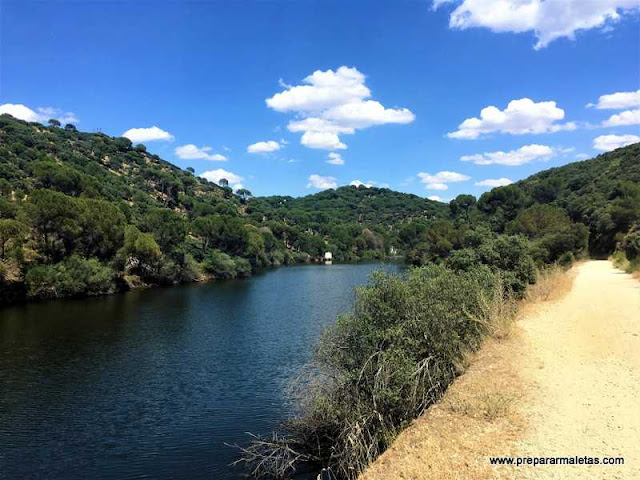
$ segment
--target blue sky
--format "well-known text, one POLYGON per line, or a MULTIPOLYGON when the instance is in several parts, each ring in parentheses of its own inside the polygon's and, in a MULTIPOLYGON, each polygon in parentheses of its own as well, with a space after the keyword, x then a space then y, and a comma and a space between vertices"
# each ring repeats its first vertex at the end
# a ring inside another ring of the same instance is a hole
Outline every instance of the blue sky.
POLYGON ((35 120, 56 117, 73 121, 79 129, 119 136, 133 129, 131 139, 156 138, 143 141, 149 150, 184 168, 189 166, 215 180, 223 174, 257 194, 302 195, 358 180, 421 195, 450 199, 461 193, 481 194, 499 179, 518 180, 538 171, 598 153, 640 139, 640 16, 637 0, 547 0, 505 0, 501 3, 484 0, 392 1, 156 1, 53 1, 5 0, 0 3, 0 111, 35 120))

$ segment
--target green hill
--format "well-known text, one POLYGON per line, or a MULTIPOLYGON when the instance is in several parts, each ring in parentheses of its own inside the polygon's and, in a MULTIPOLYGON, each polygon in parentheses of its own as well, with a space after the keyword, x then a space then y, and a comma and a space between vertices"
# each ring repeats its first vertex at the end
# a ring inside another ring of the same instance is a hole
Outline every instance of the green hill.
POLYGON ((380 259, 400 252, 412 263, 444 262, 459 269, 473 262, 493 265, 506 242, 517 246, 539 264, 568 260, 583 255, 587 241, 592 255, 606 255, 635 242, 633 232, 640 220, 640 143, 587 160, 541 172, 515 184, 490 190, 478 199, 462 194, 447 205, 412 195, 379 188, 343 187, 302 197, 276 196, 252 198, 247 190, 234 193, 223 181, 219 186, 148 153, 143 145, 132 145, 128 139, 77 131, 72 125, 62 128, 21 121, 4 114, 0 119, 0 298, 47 298, 108 293, 136 284, 156 284, 250 275, 253 270, 267 266, 319 259, 325 251, 332 251, 336 260, 380 259))
POLYGON ((176 283, 205 277, 224 278, 247 275, 257 268, 285 263, 311 261, 330 249, 337 260, 357 260, 363 258, 384 258, 392 245, 401 248, 393 227, 409 217, 430 218, 449 214, 446 205, 390 190, 349 187, 296 199, 289 197, 250 198, 250 191, 234 192, 228 187, 214 184, 147 152, 143 145, 132 145, 128 139, 78 131, 72 126, 62 128, 21 121, 4 114, 0 119, 0 278, 5 289, 23 289, 22 295, 32 298, 42 298, 107 293, 130 284, 176 283))
POLYGON ((543 171, 507 187, 498 188, 486 193, 480 198, 478 205, 484 213, 493 217, 493 224, 499 229, 505 228, 507 220, 511 220, 514 215, 535 204, 546 205, 562 209, 572 221, 581 223, 589 227, 589 247, 591 254, 599 256, 611 254, 618 243, 640 220, 640 144, 634 144, 598 156, 593 159, 571 163, 564 166, 543 171))

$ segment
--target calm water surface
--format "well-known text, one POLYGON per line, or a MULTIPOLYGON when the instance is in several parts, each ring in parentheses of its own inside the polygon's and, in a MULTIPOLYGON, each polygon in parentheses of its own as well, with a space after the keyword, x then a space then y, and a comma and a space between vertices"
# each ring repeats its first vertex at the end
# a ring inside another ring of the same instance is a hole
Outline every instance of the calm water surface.
MULTIPOLYGON (((368 276, 380 264, 287 267, 266 272, 251 279, 160 288, 86 300, 57 301, 0 309, 0 479, 235 479, 242 473, 227 466, 237 455, 223 443, 246 443, 245 431, 266 434, 292 411, 286 395, 287 383, 309 359, 312 347, 321 332, 353 304, 353 286, 365 283, 368 276)), ((387 265, 386 270, 397 271, 399 266, 387 265)))

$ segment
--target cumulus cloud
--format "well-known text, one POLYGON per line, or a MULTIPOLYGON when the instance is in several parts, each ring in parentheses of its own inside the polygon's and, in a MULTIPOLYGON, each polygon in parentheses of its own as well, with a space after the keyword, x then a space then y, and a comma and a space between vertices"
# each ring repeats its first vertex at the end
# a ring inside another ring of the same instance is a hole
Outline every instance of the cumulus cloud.
POLYGON ((231 184, 235 184, 235 186, 245 179, 241 176, 223 169, 215 169, 217 170, 206 171, 199 175, 209 181, 219 184, 221 179, 225 179, 231 184))
POLYGON ((140 143, 152 141, 172 141, 175 137, 168 132, 154 125, 154 126, 146 128, 132 128, 123 133, 122 136, 127 138, 134 143, 140 143))
POLYGON ((247 147, 247 152, 253 154, 268 153, 280 150, 281 146, 277 141, 269 140, 271 141, 262 141, 252 144, 247 147))
POLYGON ((329 150, 345 149, 348 147, 343 143, 342 143, 336 133, 316 131, 306 131, 301 138, 301 144, 309 148, 329 150))
POLYGON ((8 104, 0 105, 0 114, 9 114, 18 119, 30 122, 37 122, 44 123, 51 119, 55 119, 59 121, 63 124, 70 123, 78 123, 79 121, 75 114, 72 112, 66 112, 61 109, 50 107, 37 107, 35 111, 28 107, 22 104, 8 104))
POLYGON ((530 144, 521 147, 517 149, 505 152, 501 151, 489 152, 480 154, 466 155, 459 158, 463 161, 473 162, 478 165, 490 165, 495 164, 509 166, 519 166, 537 160, 547 160, 555 154, 554 149, 546 145, 530 144))
POLYGON ((333 152, 328 153, 328 158, 327 163, 334 165, 344 165, 345 163, 344 159, 342 158, 341 154, 333 152))
POLYGON ((189 160, 195 159, 196 160, 201 159, 215 161, 228 161, 227 157, 223 155, 210 153, 213 148, 204 146, 200 148, 193 144, 188 144, 186 145, 175 147, 175 153, 180 159, 189 160))
POLYGON ((421 182, 425 184, 426 189, 443 191, 448 189, 448 183, 463 182, 471 179, 469 176, 455 172, 447 171, 441 171, 433 175, 423 172, 419 172, 418 176, 421 182))
POLYGON ((307 184, 307 188, 326 189, 333 189, 337 188, 336 178, 331 176, 324 176, 313 174, 308 177, 309 183, 307 184))
POLYGON ((636 11, 640 8, 637 0, 436 0, 432 3, 434 9, 444 4, 452 3, 457 6, 450 15, 449 27, 453 29, 464 30, 470 28, 486 28, 497 33, 509 32, 514 33, 533 32, 538 40, 534 47, 537 50, 545 47, 555 40, 563 37, 573 40, 577 31, 605 27, 610 27, 624 15, 636 11))
POLYGON ((590 158, 591 156, 587 154, 581 153, 579 153, 575 155, 575 159, 578 160, 585 160, 590 158))
POLYGON ((513 181, 507 178, 502 177, 504 178, 494 179, 488 179, 473 183, 477 186, 495 187, 499 187, 509 185, 513 183, 513 181))
POLYGON ((588 103, 587 107, 594 107, 598 109, 622 109, 636 107, 640 107, 640 90, 628 92, 619 92, 603 95, 599 97, 597 104, 588 103))
POLYGON ((593 144, 593 148, 597 150, 604 151, 609 151, 629 145, 635 143, 640 142, 640 136, 634 135, 603 135, 594 139, 593 144))
POLYGON ((527 97, 522 99, 510 101, 505 109, 501 110, 494 106, 489 106, 482 109, 479 117, 466 118, 459 126, 457 131, 446 134, 449 138, 466 139, 475 139, 483 135, 495 132, 512 134, 516 135, 548 133, 564 130, 573 130, 577 127, 574 122, 563 123, 557 123, 565 117, 564 109, 558 108, 555 101, 535 102, 527 97))
POLYGON ((603 121, 603 126, 607 127, 611 127, 633 125, 640 125, 640 109, 636 109, 634 110, 629 110, 621 112, 622 113, 612 115, 609 119, 603 121))
POLYGON ((353 134, 359 129, 363 129, 378 125, 411 123, 415 118, 414 114, 406 108, 386 108, 380 102, 370 99, 372 93, 365 84, 365 76, 354 67, 341 66, 336 70, 316 71, 304 79, 301 85, 288 85, 281 81, 279 85, 286 90, 266 99, 267 106, 279 112, 296 114, 296 119, 289 122, 288 129, 292 132, 302 132, 301 144, 310 148, 330 150, 344 149, 348 147, 339 139, 341 134, 353 134))
POLYGON ((426 197, 430 200, 434 201, 441 202, 445 203, 444 199, 441 197, 437 195, 433 195, 426 197))
POLYGON ((360 180, 355 179, 357 180, 352 180, 348 185, 358 187, 363 186, 369 188, 373 187, 376 183, 375 181, 371 181, 363 182, 360 180))

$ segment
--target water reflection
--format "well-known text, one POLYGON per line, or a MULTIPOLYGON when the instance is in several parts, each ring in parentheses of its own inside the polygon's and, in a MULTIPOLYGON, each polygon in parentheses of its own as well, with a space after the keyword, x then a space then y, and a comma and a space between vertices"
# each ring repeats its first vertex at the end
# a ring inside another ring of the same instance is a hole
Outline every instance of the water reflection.
POLYGON ((155 289, 93 299, 57 301, 0 309, 0 478, 113 479, 225 479, 240 478, 228 465, 236 456, 224 443, 244 442, 246 430, 265 434, 287 415, 289 407, 284 390, 290 378, 308 360, 313 343, 322 330, 353 304, 353 286, 364 283, 377 264, 289 267, 271 271, 250 279, 155 289))

